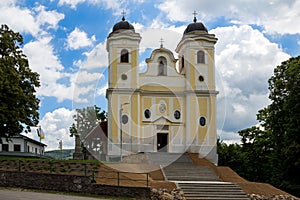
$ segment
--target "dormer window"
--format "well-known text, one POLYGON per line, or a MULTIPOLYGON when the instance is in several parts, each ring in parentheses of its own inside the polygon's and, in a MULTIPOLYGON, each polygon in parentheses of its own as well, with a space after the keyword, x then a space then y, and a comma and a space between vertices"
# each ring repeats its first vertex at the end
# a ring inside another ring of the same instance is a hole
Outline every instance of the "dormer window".
POLYGON ((129 55, 128 50, 124 49, 122 49, 121 52, 120 62, 123 63, 128 63, 129 61, 129 55))
POLYGON ((201 63, 204 64, 205 62, 205 55, 204 51, 200 50, 197 52, 197 63, 201 63))
POLYGON ((166 76, 167 74, 167 62, 166 58, 161 56, 161 57, 158 58, 158 75, 161 76, 166 76))

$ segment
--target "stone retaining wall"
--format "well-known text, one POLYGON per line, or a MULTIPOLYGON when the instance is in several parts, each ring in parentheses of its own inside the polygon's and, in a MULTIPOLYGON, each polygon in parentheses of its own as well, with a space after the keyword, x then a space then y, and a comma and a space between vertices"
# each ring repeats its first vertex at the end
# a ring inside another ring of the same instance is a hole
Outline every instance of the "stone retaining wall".
POLYGON ((150 199, 151 192, 150 188, 143 187, 139 187, 113 186, 96 184, 91 182, 90 177, 70 175, 55 174, 51 174, 32 172, 5 171, 0 171, 0 186, 9 187, 19 187, 29 189, 50 190, 54 191, 67 192, 81 193, 101 195, 132 197, 140 199, 150 199))

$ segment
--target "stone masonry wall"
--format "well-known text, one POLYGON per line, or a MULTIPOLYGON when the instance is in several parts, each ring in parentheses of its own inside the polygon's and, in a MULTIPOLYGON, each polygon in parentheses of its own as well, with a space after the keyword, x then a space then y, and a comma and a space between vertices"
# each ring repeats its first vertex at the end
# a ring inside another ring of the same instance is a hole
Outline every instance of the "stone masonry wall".
POLYGON ((96 184, 91 182, 90 177, 70 175, 52 174, 29 172, 7 171, 0 171, 0 186, 11 187, 19 187, 29 189, 33 189, 48 190, 64 192, 84 193, 89 194, 117 196, 132 197, 140 199, 150 199, 151 192, 150 188, 137 187, 113 186, 96 184))

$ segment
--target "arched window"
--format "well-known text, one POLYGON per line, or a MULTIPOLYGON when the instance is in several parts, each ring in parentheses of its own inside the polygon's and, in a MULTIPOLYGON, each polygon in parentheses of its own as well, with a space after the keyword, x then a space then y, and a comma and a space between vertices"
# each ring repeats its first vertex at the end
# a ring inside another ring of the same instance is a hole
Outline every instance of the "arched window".
POLYGON ((167 62, 166 58, 161 56, 161 57, 158 58, 158 75, 161 76, 166 76, 167 74, 167 62))
POLYGON ((120 62, 128 63, 129 61, 129 55, 128 50, 124 49, 121 50, 121 55, 120 62))
POLYGON ((205 55, 204 51, 201 50, 197 52, 197 63, 205 63, 205 55))

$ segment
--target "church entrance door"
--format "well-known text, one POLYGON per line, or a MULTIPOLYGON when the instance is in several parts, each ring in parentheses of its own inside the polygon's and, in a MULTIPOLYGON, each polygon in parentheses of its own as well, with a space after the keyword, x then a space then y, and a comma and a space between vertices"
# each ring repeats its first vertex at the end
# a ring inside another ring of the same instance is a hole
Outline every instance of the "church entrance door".
POLYGON ((162 152, 168 152, 168 146, 167 148, 168 142, 168 133, 157 133, 157 151, 162 152))

